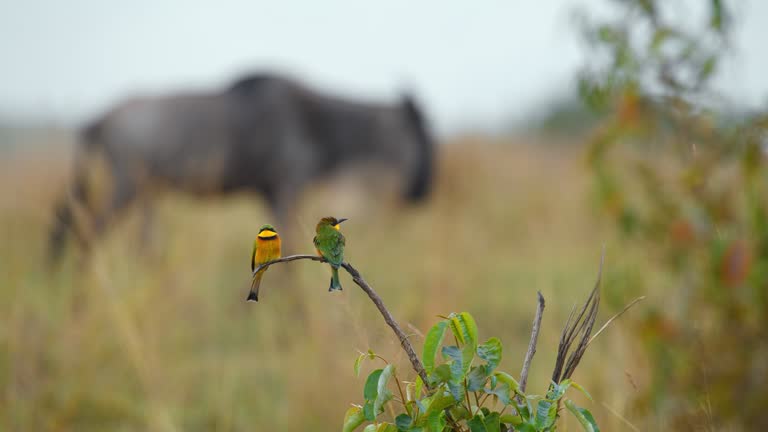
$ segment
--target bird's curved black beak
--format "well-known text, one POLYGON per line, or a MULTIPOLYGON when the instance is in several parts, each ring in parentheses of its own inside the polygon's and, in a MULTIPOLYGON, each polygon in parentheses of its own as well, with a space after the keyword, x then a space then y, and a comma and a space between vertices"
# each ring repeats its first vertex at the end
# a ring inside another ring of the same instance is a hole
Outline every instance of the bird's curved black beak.
POLYGON ((337 224, 339 224, 343 222, 349 220, 346 218, 342 218, 337 220, 337 224))

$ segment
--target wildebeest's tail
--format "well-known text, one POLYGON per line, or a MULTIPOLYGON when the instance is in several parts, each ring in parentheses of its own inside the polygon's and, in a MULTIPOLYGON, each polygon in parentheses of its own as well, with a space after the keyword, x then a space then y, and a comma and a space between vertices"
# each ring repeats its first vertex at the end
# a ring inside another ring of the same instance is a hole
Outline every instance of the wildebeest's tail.
POLYGON ((89 154, 100 148, 102 130, 103 126, 100 120, 87 126, 81 130, 75 152, 73 172, 73 179, 70 190, 56 203, 54 210, 54 219, 49 233, 48 248, 48 262, 50 266, 57 264, 65 247, 67 235, 70 230, 81 243, 85 243, 85 235, 78 231, 74 223, 76 207, 84 209, 88 208, 87 168, 86 160, 89 154))
POLYGON ((417 160, 415 164, 404 196, 411 201, 419 201, 425 198, 429 193, 433 176, 434 154, 434 144, 422 112, 415 100, 409 95, 404 95, 402 103, 406 117, 415 134, 417 147, 416 152, 417 160))

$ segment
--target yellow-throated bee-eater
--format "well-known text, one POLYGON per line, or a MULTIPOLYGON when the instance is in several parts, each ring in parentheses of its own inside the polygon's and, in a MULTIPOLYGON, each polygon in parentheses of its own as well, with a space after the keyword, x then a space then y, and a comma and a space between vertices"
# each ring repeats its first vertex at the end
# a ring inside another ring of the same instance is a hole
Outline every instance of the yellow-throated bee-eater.
POLYGON ((316 227, 316 235, 313 241, 319 255, 326 259, 331 266, 332 274, 329 291, 342 290, 339 280, 338 269, 344 261, 344 256, 345 238, 340 231, 340 224, 348 219, 337 219, 333 217, 324 217, 318 223, 316 227))
MULTIPOLYGON (((266 224, 262 225, 254 242, 253 250, 251 260, 251 265, 252 273, 259 265, 281 258, 281 240, 275 229, 272 225, 266 224)), ((261 280, 267 268, 260 270, 254 274, 250 291, 246 301, 258 301, 258 296, 261 280)))

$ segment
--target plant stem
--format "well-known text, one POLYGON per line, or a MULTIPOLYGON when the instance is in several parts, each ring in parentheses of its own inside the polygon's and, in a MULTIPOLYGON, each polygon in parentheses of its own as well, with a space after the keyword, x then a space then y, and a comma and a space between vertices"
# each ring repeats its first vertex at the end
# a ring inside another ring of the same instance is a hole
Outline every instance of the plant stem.
POLYGON ((467 380, 465 377, 464 381, 465 395, 467 405, 467 409, 470 414, 472 414, 471 403, 468 390, 466 390, 468 387, 467 380))
POLYGON ((479 403, 478 404, 478 408, 481 408, 485 403, 490 395, 490 393, 486 393, 481 399, 479 403))
POLYGON ((405 395, 401 386, 400 380, 397 376, 396 372, 393 372, 393 377, 397 385, 401 398, 403 404, 409 416, 413 417, 407 403, 405 395))

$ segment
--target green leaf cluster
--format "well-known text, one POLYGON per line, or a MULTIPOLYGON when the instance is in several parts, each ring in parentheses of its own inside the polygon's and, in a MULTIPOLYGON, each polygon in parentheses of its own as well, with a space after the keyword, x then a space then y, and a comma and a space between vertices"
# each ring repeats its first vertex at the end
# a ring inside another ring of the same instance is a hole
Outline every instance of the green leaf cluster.
MULTIPOLYGON (((477 324, 468 312, 450 314, 432 327, 425 337, 422 359, 428 381, 427 386, 418 376, 415 382, 392 386, 392 381, 398 379, 391 364, 370 373, 364 387, 364 405, 349 408, 344 420, 343 432, 356 430, 367 422, 364 431, 439 432, 501 432, 510 431, 542 432, 555 431, 561 403, 575 416, 585 431, 600 431, 591 413, 564 396, 571 386, 588 395, 585 390, 570 380, 552 384, 545 397, 524 394, 520 389, 518 381, 511 375, 498 369, 502 359, 502 342, 497 338, 493 337, 479 344, 477 324), (397 389, 400 397, 394 396, 390 386, 397 389)), ((370 351, 359 356, 355 363, 355 374, 359 373, 361 362, 367 358, 373 359, 379 357, 370 351)))

